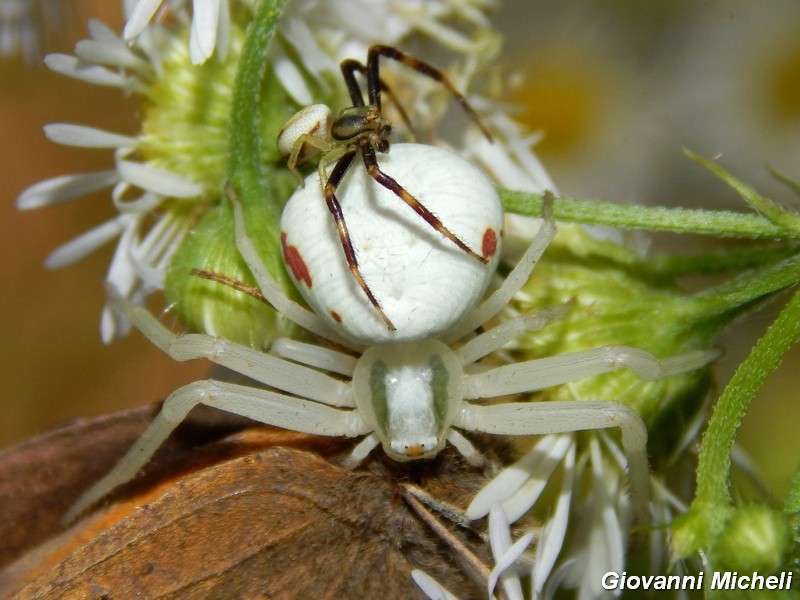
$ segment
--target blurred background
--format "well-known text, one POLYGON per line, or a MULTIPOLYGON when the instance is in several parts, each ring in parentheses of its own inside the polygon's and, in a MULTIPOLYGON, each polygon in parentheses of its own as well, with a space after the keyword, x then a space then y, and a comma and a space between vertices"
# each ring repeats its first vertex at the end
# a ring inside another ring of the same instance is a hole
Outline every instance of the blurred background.
MULTIPOLYGON (((641 3, 637 0, 594 0, 571 4, 553 0, 511 0, 498 5, 495 22, 508 38, 501 67, 513 85, 507 101, 520 105, 519 118, 533 131, 544 132, 537 150, 562 194, 575 197, 691 207, 744 209, 742 202, 717 179, 682 155, 684 147, 711 158, 768 196, 800 210, 800 201, 770 177, 767 166, 800 180, 800 4, 792 0, 641 3)), ((0 59, 0 182, 0 270, 0 386, 0 449, 74 417, 105 413, 158 400, 177 387, 207 372, 207 364, 176 364, 135 334, 105 347, 99 337, 100 310, 104 302, 103 281, 113 245, 78 264, 56 271, 44 270, 42 261, 55 248, 115 214, 106 193, 44 210, 20 214, 14 206, 20 192, 37 181, 59 175, 111 168, 111 153, 58 146, 45 139, 41 125, 53 122, 81 123, 117 132, 136 132, 136 104, 115 90, 84 84, 48 71, 38 59, 29 63, 16 56, 0 59)), ((783 493, 800 457, 800 393, 795 368, 800 367, 800 349, 795 348, 753 405, 739 437, 777 492, 783 493)), ((123 22, 118 1, 62 0, 62 15, 48 32, 45 50, 71 53, 74 42, 86 36, 86 20, 96 17, 119 31, 123 22)), ((745 317, 721 342, 727 352, 718 370, 724 383, 774 315, 779 302, 745 317)), ((665 236, 651 241, 659 249, 699 247, 708 240, 665 236)), ((27 0, 35 4, 56 6, 55 0, 27 0)))

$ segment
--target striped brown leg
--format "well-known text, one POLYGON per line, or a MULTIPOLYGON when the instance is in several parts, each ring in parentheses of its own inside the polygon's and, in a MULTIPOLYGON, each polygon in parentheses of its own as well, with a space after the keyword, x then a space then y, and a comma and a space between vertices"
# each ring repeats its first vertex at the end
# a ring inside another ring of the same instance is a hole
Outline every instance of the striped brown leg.
POLYGON ((335 194, 339 184, 355 158, 358 151, 354 150, 345 154, 335 165, 325 185, 324 194, 328 208, 333 217, 349 269, 372 305, 390 331, 397 329, 383 311, 378 301, 364 279, 359 267, 355 253, 340 204, 335 194))
POLYGON ((357 144, 369 175, 376 181, 399 197, 432 227, 442 235, 451 241, 459 248, 482 263, 487 263, 488 259, 476 253, 467 245, 447 228, 439 219, 394 179, 380 170, 374 149, 367 139, 360 139, 357 144))
MULTIPOLYGON (((358 72, 365 76, 367 75, 367 68, 364 64, 352 59, 346 59, 340 65, 343 75, 352 99, 354 94, 357 93, 360 99, 361 93, 354 76, 354 72, 358 72)), ((414 139, 418 137, 417 133, 411 122, 409 115, 400 102, 387 83, 379 78, 378 82, 380 92, 386 94, 397 110, 401 120, 414 139)))
POLYGON ((374 45, 368 49, 367 72, 367 79, 369 102, 380 109, 380 92, 378 59, 382 56, 400 62, 434 80, 442 84, 455 98, 467 114, 477 125, 488 140, 492 141, 493 137, 489 129, 463 96, 450 81, 443 72, 429 64, 390 46, 374 45))

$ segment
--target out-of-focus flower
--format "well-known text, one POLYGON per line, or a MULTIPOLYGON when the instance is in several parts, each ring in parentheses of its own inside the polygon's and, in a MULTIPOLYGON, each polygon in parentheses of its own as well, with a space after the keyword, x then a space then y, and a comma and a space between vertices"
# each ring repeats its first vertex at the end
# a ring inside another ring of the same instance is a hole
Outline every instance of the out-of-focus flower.
POLYGON ((1 0, 0 5, 0 57, 8 57, 19 55, 27 61, 32 63, 39 58, 46 41, 53 36, 58 36, 64 24, 63 5, 67 0, 1 0))
POLYGON ((790 175, 797 173, 796 157, 800 151, 800 45, 796 25, 800 17, 800 6, 790 0, 779 0, 764 5, 744 3, 729 8, 723 5, 697 5, 692 19, 688 20, 672 47, 676 50, 664 64, 658 108, 661 113, 673 112, 682 116, 673 120, 674 145, 687 147, 706 155, 724 155, 728 167, 755 186, 768 188, 775 185, 761 165, 766 163, 790 175))

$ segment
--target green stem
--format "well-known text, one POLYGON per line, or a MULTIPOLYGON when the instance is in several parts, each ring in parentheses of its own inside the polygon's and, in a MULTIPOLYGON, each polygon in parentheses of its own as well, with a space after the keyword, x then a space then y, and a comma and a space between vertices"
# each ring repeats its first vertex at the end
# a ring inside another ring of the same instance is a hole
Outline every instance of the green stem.
MULTIPOLYGON (((725 211, 622 205, 600 200, 582 200, 560 197, 554 200, 553 209, 555 218, 564 221, 577 222, 586 225, 601 225, 632 229, 713 235, 725 237, 795 239, 800 239, 800 232, 786 229, 758 215, 725 211)), ((505 211, 524 215, 541 216, 543 195, 505 189, 498 189, 505 211)))
POLYGON ((649 269, 663 276, 675 278, 679 277, 709 275, 731 272, 735 272, 760 267, 765 264, 785 258, 797 252, 798 248, 791 244, 783 244, 764 247, 756 247, 736 248, 690 255, 660 254, 649 254, 638 259, 649 269))
POLYGON ((775 370, 790 347, 800 339, 800 291, 797 291, 736 371, 717 402, 702 441, 697 468, 697 489, 693 506, 713 508, 732 505, 729 483, 730 469, 730 457, 736 433, 749 406, 769 374, 775 370))
POLYGON ((788 515, 800 516, 800 464, 798 466, 791 483, 790 488, 784 503, 784 512, 788 515))
POLYGON ((279 225, 283 204, 261 161, 261 110, 263 79, 268 63, 268 51, 286 0, 262 0, 249 26, 239 63, 233 94, 231 111, 229 180, 235 189, 242 204, 248 231, 266 267, 279 282, 286 283, 287 278, 280 259, 279 246, 279 225))

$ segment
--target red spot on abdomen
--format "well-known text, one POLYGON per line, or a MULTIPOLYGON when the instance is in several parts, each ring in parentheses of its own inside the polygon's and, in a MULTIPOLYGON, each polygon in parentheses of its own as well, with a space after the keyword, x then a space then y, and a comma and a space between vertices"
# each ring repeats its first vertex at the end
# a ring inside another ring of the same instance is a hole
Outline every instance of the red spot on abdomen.
POLYGON ((488 258, 493 257, 497 250, 497 236, 495 231, 491 228, 487 228, 483 235, 481 252, 483 257, 488 258))
POLYGON ((330 314, 332 318, 335 322, 340 323, 342 322, 342 318, 338 312, 334 310, 330 310, 330 314))
POLYGON ((291 271, 296 281, 304 283, 308 288, 312 288, 312 280, 306 264, 297 248, 288 244, 286 240, 286 232, 281 232, 281 244, 285 263, 291 271))

